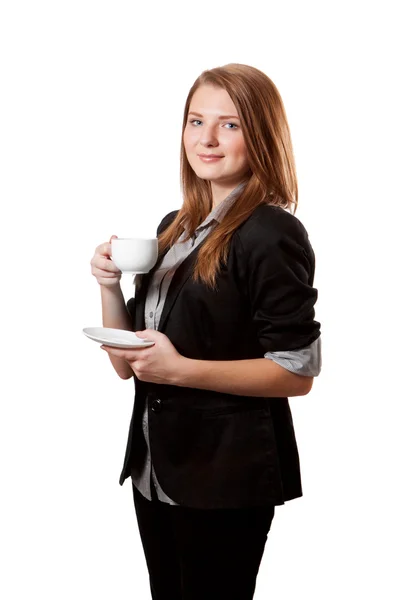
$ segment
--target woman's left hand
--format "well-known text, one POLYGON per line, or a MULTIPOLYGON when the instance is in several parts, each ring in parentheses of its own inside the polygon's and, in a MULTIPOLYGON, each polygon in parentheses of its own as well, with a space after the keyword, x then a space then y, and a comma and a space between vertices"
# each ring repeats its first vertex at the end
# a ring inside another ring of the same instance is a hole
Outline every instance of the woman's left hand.
POLYGON ((138 379, 147 382, 152 382, 160 384, 176 384, 181 366, 184 357, 179 354, 166 335, 156 330, 150 329, 144 329, 146 330, 134 332, 138 337, 145 338, 150 341, 155 341, 154 345, 142 348, 116 348, 102 344, 101 349, 118 358, 125 359, 131 367, 138 379))

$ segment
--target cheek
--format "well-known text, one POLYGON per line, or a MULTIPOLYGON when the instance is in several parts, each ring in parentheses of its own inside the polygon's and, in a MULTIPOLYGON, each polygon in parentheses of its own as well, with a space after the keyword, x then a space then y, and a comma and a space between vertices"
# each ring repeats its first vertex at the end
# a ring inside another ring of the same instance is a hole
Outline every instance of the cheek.
POLYGON ((247 162, 247 152, 246 147, 243 141, 242 140, 238 140, 235 144, 234 150, 234 154, 237 161, 243 162, 247 162))
POLYGON ((185 130, 182 138, 183 144, 185 151, 187 151, 188 143, 188 138, 186 130, 185 130))
POLYGON ((185 148, 190 150, 190 148, 193 144, 193 135, 191 131, 187 129, 185 129, 183 137, 183 141, 185 148))

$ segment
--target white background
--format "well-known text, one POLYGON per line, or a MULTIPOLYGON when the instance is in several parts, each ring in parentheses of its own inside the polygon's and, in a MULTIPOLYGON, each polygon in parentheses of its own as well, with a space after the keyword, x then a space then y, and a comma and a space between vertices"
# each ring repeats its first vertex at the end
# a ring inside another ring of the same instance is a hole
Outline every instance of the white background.
MULTIPOLYGON (((120 380, 100 347, 82 334, 83 326, 101 326, 100 291, 89 265, 96 246, 112 236, 154 235, 162 216, 180 207, 179 154, 183 106, 190 87, 202 70, 237 61, 263 70, 276 83, 285 104, 293 140, 299 181, 299 207, 296 214, 308 231, 316 256, 317 318, 322 324, 323 370, 309 395, 291 400, 301 460, 304 497, 277 508, 258 577, 255 599, 285 600, 297 596, 311 600, 370 598, 399 599, 400 592, 397 578, 399 522, 398 455, 398 307, 399 131, 398 31, 393 2, 203 2, 189 4, 75 0, 27 2, 6 0, 0 8, 1 110, 1 373, 0 436, 1 478, 0 543, 1 561, 0 596, 5 599, 150 599, 147 572, 134 513, 130 478, 121 489, 119 482, 133 400, 133 380, 120 380)), ((126 300, 132 295, 130 276, 121 283, 126 300)))

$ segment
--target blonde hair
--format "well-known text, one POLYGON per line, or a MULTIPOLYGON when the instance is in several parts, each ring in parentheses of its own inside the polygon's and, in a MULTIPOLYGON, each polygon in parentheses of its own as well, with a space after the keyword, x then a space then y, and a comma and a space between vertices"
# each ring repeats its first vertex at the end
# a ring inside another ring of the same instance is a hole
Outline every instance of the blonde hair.
POLYGON ((183 241, 187 241, 212 210, 212 197, 210 181, 199 178, 189 164, 184 147, 183 140, 191 100, 196 90, 202 85, 207 84, 225 89, 231 98, 238 112, 247 152, 250 171, 247 183, 220 223, 216 225, 199 249, 193 275, 194 282, 199 280, 216 290, 216 278, 222 262, 226 265, 230 240, 236 230, 260 204, 277 205, 296 212, 298 201, 298 190, 295 163, 289 127, 282 99, 274 83, 265 73, 248 65, 232 63, 227 65, 203 71, 191 87, 185 104, 182 129, 181 150, 181 187, 183 195, 183 204, 172 222, 159 236, 159 253, 173 245, 184 231, 184 225, 188 230, 188 234, 183 241))

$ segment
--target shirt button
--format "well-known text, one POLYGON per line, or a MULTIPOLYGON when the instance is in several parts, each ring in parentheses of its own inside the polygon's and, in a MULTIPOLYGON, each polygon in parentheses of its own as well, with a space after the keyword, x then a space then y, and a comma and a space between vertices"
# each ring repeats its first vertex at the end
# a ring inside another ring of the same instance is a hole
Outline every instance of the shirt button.
POLYGON ((152 318, 154 313, 153 312, 149 312, 151 313, 149 314, 150 318, 152 318))
POLYGON ((157 398, 157 399, 153 401, 151 406, 151 410, 156 413, 160 412, 162 408, 162 403, 161 399, 157 398))

